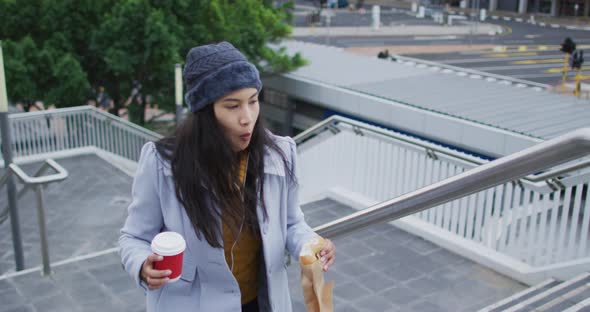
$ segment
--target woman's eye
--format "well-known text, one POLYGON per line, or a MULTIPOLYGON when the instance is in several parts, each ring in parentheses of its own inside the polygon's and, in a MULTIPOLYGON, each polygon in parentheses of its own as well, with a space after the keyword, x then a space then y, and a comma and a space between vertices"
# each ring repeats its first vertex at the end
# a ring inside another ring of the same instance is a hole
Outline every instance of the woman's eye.
POLYGON ((258 100, 254 100, 248 103, 252 105, 258 103, 258 100))
POLYGON ((227 106, 227 109, 234 109, 238 108, 238 105, 234 105, 230 106, 227 106))

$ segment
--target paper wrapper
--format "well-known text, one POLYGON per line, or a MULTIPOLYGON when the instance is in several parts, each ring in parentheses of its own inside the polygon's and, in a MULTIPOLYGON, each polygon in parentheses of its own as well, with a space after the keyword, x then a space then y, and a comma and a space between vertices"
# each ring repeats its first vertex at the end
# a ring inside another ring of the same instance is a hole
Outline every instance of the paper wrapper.
POLYGON ((300 256, 301 276, 301 281, 306 308, 308 312, 333 312, 332 292, 334 283, 333 281, 325 283, 319 254, 326 243, 324 239, 318 236, 305 246, 300 256))

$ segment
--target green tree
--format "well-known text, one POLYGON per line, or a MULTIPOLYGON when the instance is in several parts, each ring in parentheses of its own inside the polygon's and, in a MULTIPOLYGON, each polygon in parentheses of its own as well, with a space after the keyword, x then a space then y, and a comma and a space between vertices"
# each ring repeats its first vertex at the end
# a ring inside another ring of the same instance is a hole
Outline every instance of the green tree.
POLYGON ((290 34, 291 29, 287 23, 292 17, 293 4, 289 3, 276 7, 268 0, 100 0, 0 0, 0 38, 3 42, 8 92, 11 101, 28 101, 41 100, 59 107, 81 105, 89 95, 92 87, 104 86, 117 105, 122 105, 127 99, 132 89, 132 81, 137 80, 143 85, 142 94, 151 94, 161 107, 173 109, 174 64, 181 62, 190 48, 197 45, 225 40, 232 43, 241 50, 264 72, 281 72, 291 70, 305 64, 300 55, 288 56, 284 50, 268 47, 269 43, 278 43, 290 34))
POLYGON ((97 3, 90 1, 31 0, 25 1, 1 0, 0 5, 0 38, 3 42, 8 94, 10 100, 29 102, 40 100, 62 107, 82 105, 90 89, 90 82, 95 79, 94 72, 96 55, 88 50, 88 37, 96 26, 100 12, 109 1, 101 1, 97 3))
POLYGON ((89 86, 86 74, 78 60, 70 53, 61 51, 52 46, 52 42, 48 41, 41 47, 37 46, 29 35, 17 42, 7 41, 3 44, 5 59, 6 75, 8 82, 9 97, 29 104, 37 100, 43 100, 49 103, 60 103, 62 107, 80 105, 85 97, 89 86))
MULTIPOLYGON (((145 90, 159 94, 168 94, 173 92, 173 65, 181 61, 180 48, 176 34, 173 30, 178 26, 173 22, 167 23, 163 11, 155 7, 147 0, 131 0, 118 2, 111 10, 109 17, 102 22, 95 33, 92 43, 93 50, 96 50, 103 63, 100 74, 105 80, 105 84, 112 93, 116 103, 126 99, 130 91, 132 81, 136 80, 140 82, 145 90)), ((130 119, 143 123, 145 100, 139 110, 134 103, 129 109, 135 116, 129 115, 130 119)))
POLYGON ((4 63, 6 70, 7 86, 9 99, 17 99, 21 101, 31 101, 41 96, 37 90, 37 84, 33 82, 33 78, 36 72, 35 64, 37 63, 37 53, 34 52, 37 48, 31 37, 27 36, 17 42, 9 41, 4 41, 2 45, 4 57, 4 63))

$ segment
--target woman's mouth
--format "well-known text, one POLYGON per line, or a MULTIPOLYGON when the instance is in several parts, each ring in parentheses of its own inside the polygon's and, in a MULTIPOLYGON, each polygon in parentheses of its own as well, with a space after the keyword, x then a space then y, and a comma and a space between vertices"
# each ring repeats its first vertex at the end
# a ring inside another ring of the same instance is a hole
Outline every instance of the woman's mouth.
POLYGON ((244 141, 249 141, 251 137, 251 133, 246 133, 241 135, 240 134, 240 138, 244 141))

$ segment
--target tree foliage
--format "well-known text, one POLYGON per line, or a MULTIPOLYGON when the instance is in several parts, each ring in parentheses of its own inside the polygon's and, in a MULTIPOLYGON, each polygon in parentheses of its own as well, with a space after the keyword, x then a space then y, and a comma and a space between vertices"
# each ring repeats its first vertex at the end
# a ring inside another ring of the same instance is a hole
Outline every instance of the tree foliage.
POLYGON ((292 3, 276 6, 266 0, 20 0, 0 0, 0 38, 4 52, 8 94, 10 101, 28 101, 41 100, 59 107, 81 105, 90 94, 93 87, 104 86, 117 104, 122 103, 130 93, 133 80, 141 81, 143 94, 152 94, 161 106, 173 106, 174 63, 181 63, 190 48, 197 45, 225 40, 230 42, 242 51, 264 72, 281 72, 293 69, 305 63, 300 55, 288 56, 284 50, 269 47, 268 43, 277 43, 289 35, 291 30, 287 22, 291 19, 292 3))

